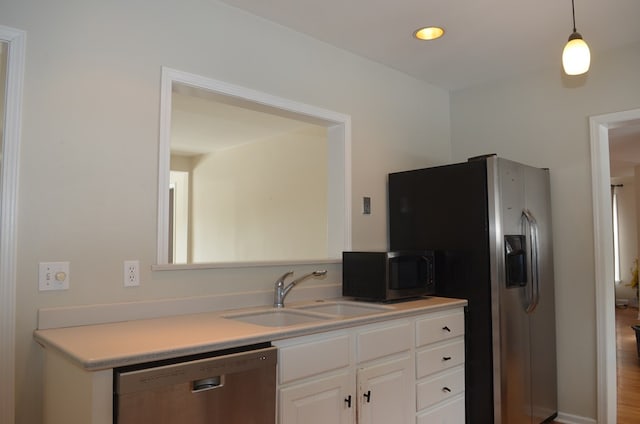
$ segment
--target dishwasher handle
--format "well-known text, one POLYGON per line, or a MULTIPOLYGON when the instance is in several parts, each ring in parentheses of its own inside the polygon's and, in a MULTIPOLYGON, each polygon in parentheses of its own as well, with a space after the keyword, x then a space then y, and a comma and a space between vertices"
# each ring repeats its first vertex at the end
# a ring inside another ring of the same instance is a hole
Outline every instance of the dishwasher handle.
POLYGON ((224 387, 224 375, 219 375, 207 378, 195 380, 192 383, 192 393, 197 393, 214 389, 224 387))

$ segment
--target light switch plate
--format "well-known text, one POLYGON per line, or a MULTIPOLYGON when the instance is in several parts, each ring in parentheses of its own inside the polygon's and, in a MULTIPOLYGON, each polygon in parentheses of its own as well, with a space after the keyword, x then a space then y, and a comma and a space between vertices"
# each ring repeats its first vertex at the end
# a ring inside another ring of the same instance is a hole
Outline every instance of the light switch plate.
POLYGON ((371 214, 371 198, 369 197, 363 197, 363 214, 367 215, 371 214))
POLYGON ((39 291, 64 290, 69 289, 69 262, 43 262, 39 264, 39 291))

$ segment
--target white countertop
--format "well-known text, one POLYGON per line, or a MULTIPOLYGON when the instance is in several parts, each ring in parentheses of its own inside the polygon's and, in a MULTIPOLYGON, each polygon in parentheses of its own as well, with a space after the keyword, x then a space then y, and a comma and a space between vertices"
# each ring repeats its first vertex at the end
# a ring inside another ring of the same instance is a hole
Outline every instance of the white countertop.
MULTIPOLYGON (((387 304, 388 309, 368 315, 346 318, 338 318, 282 327, 267 327, 224 318, 223 316, 241 311, 231 310, 174 316, 163 318, 144 319, 112 323, 39 330, 34 331, 34 339, 46 349, 56 349, 78 366, 88 371, 94 371, 139 363, 207 352, 246 345, 317 333, 396 318, 406 317, 449 308, 466 306, 467 300, 432 297, 423 299, 387 304)), ((312 303, 308 302, 291 303, 291 307, 312 303)), ((247 311, 266 309, 262 307, 241 310, 247 311)))

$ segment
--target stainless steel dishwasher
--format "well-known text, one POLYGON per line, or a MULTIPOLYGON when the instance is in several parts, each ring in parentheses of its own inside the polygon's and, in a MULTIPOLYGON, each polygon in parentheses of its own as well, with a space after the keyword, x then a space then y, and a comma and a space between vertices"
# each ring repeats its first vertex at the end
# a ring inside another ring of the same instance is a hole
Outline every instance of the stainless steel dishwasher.
POLYGON ((215 356, 182 358, 179 362, 164 361, 114 369, 114 423, 119 424, 253 424, 275 424, 275 402, 277 349, 264 344, 246 349, 236 349, 217 352, 215 356))

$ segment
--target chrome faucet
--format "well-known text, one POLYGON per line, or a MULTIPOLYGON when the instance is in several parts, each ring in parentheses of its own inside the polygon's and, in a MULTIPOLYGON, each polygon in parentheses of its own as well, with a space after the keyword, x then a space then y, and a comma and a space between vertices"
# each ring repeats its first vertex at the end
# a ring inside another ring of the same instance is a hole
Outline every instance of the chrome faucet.
POLYGON ((289 284, 285 288, 285 279, 293 274, 293 271, 290 271, 284 274, 279 278, 277 280, 275 284, 274 303, 274 308, 280 308, 284 307, 284 300, 287 295, 291 289, 299 283, 311 277, 320 277, 326 275, 327 271, 325 270, 320 270, 302 276, 296 279, 289 284))

